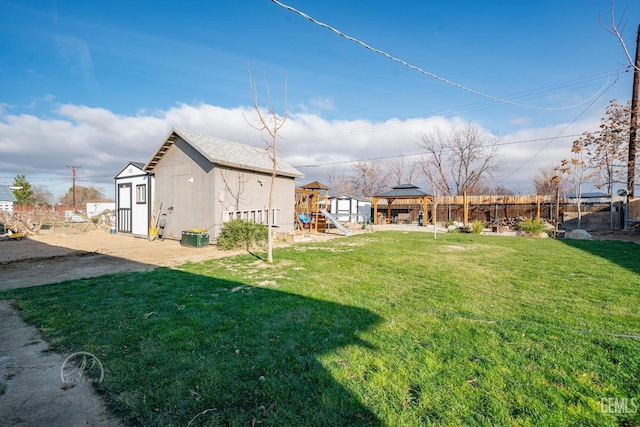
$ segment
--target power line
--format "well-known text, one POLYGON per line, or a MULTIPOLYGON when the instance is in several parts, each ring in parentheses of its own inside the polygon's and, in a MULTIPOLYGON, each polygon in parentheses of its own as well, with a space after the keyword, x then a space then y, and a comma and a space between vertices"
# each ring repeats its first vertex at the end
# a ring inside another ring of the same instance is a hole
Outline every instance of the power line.
POLYGON ((391 60, 439 81, 446 84, 479 96, 498 102, 522 108, 541 110, 557 110, 570 109, 584 104, 595 97, 602 92, 609 82, 608 79, 601 89, 585 100, 577 104, 563 107, 539 107, 513 102, 506 99, 493 96, 462 85, 411 64, 384 51, 373 47, 362 41, 354 37, 350 36, 331 26, 315 19, 309 15, 297 9, 282 3, 277 0, 270 0, 274 3, 281 7, 297 14, 317 25, 327 29, 342 37, 391 60))
MULTIPOLYGON (((382 123, 356 127, 346 130, 334 131, 301 138, 286 139, 280 143, 280 146, 286 146, 292 144, 298 144, 313 143, 323 140, 331 139, 346 135, 352 136, 367 133, 372 133, 410 125, 417 122, 431 120, 440 117, 448 117, 487 109, 491 108, 495 105, 494 101, 484 100, 464 106, 441 110, 436 110, 417 117, 407 119, 393 123, 386 122, 382 123)), ((592 75, 553 85, 547 86, 518 93, 505 97, 508 99, 517 99, 547 96, 561 93, 561 89, 565 89, 579 87, 584 87, 590 83, 603 76, 607 76, 614 73, 617 75, 629 67, 592 75)))
MULTIPOLYGON (((522 164, 501 180, 500 183, 502 183, 508 178, 512 176, 526 165, 543 151, 564 132, 580 118, 600 97, 605 92, 603 91, 588 105, 568 124, 554 137, 534 154, 522 164)), ((605 91, 611 88, 617 80, 607 87, 605 91)))
MULTIPOLYGON (((297 168, 329 166, 333 165, 344 164, 367 161, 371 161, 386 160, 395 158, 416 156, 427 154, 424 152, 419 152, 415 153, 393 155, 351 160, 346 160, 312 164, 293 166, 297 168)), ((573 134, 571 135, 567 135, 561 136, 557 135, 549 138, 540 138, 516 141, 505 142, 494 144, 496 146, 503 146, 550 140, 550 143, 560 138, 571 138, 580 136, 582 134, 573 134)), ((550 144, 546 144, 545 147, 549 145, 550 144)))

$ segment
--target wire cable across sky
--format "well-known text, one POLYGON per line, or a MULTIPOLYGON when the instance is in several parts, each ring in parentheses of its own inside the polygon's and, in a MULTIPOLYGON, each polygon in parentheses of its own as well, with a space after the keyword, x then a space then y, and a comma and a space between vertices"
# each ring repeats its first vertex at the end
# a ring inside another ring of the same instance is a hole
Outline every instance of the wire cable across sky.
POLYGON ((284 4, 277 0, 270 0, 274 3, 283 8, 299 15, 315 24, 327 29, 342 37, 391 60, 439 81, 446 84, 468 92, 497 102, 522 108, 538 110, 563 110, 575 108, 586 103, 599 96, 607 87, 609 83, 610 76, 599 90, 591 96, 579 103, 567 106, 555 107, 541 107, 518 103, 484 93, 452 81, 416 66, 409 63, 386 52, 373 47, 366 43, 314 18, 307 14, 291 6, 284 4))
POLYGON ((525 166, 536 157, 556 140, 568 129, 583 115, 589 110, 600 97, 603 94, 617 81, 617 79, 603 91, 588 105, 570 122, 554 137, 552 138, 535 153, 519 166, 508 174, 507 176, 503 177, 500 183, 504 183, 508 179, 525 166))

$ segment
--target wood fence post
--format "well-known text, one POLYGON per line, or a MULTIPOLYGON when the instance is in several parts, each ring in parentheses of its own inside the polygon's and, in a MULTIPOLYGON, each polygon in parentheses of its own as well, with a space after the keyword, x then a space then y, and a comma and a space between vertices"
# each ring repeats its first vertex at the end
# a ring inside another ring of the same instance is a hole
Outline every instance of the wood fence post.
POLYGON ((467 194, 466 189, 463 193, 463 222, 464 226, 467 226, 468 222, 468 205, 467 194))
POLYGON ((556 235, 557 235, 559 223, 559 210, 560 192, 559 185, 556 189, 555 211, 555 229, 556 235))

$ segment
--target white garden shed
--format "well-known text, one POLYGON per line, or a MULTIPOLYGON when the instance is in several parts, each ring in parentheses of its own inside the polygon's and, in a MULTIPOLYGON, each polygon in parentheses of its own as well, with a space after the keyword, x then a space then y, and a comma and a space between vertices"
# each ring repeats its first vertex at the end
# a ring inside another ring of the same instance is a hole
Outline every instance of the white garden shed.
POLYGON ((152 175, 144 171, 145 163, 133 162, 129 162, 115 177, 116 228, 119 233, 129 233, 137 237, 149 237, 150 218, 152 214, 151 207, 154 179, 152 175))

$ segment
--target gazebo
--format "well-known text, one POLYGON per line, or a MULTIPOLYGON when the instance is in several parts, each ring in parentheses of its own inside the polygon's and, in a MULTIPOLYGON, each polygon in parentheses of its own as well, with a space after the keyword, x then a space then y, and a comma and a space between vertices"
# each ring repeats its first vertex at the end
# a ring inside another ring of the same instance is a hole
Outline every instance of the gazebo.
POLYGON ((324 184, 318 181, 313 181, 313 182, 303 185, 300 188, 307 190, 324 190, 328 192, 329 189, 330 191, 330 188, 324 184))
POLYGON ((418 187, 412 184, 402 184, 393 187, 388 191, 382 194, 376 195, 372 197, 373 205, 373 218, 374 224, 376 224, 378 211, 377 206, 381 200, 386 199, 387 203, 387 218, 391 218, 391 206, 394 201, 400 199, 410 199, 419 201, 422 205, 423 214, 428 213, 428 204, 431 203, 435 212, 435 197, 424 192, 418 187))

